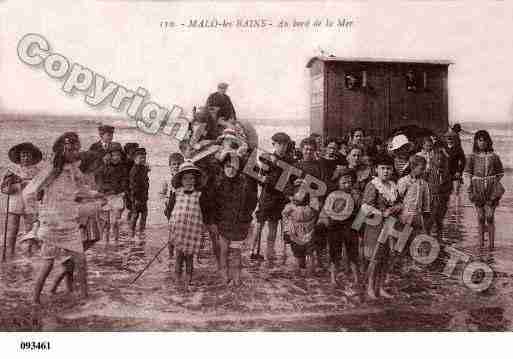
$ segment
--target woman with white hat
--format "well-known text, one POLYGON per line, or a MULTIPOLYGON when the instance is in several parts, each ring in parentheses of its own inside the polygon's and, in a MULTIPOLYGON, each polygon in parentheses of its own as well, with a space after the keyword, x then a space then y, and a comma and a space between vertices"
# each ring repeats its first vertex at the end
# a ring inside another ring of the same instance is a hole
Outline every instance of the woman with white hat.
POLYGON ((410 172, 409 163, 409 157, 413 152, 414 146, 404 134, 399 134, 394 136, 389 144, 388 150, 390 154, 394 160, 394 167, 396 178, 402 177, 410 172))

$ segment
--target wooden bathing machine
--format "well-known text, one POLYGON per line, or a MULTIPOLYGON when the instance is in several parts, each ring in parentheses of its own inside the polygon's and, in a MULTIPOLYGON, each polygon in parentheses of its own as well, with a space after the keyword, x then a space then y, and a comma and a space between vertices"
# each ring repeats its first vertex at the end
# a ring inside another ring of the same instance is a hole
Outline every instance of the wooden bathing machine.
POLYGON ((383 138, 390 135, 393 130, 405 126, 414 125, 440 133, 448 130, 448 90, 447 86, 449 61, 443 60, 405 60, 354 58, 330 57, 312 57, 305 66, 310 69, 310 132, 322 134, 323 138, 347 135, 353 128, 360 127, 366 130, 367 134, 383 138))

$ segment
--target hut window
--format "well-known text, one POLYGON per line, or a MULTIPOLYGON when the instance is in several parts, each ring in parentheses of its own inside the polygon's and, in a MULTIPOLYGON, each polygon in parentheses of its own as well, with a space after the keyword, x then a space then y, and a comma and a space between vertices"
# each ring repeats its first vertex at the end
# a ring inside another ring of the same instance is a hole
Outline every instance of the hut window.
POLYGON ((345 78, 345 87, 350 90, 355 90, 361 87, 362 82, 361 73, 352 72, 350 73, 346 73, 345 78))
POLYGON ((406 87, 408 91, 416 91, 417 89, 417 82, 415 74, 413 71, 414 70, 409 70, 406 74, 406 87))

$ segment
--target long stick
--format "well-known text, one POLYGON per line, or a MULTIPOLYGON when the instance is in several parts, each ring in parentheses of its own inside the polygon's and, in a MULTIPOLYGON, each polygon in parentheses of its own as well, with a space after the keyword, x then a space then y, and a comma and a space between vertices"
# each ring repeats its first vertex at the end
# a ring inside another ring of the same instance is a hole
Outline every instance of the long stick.
POLYGON ((134 283, 149 267, 157 258, 160 254, 168 245, 168 243, 166 243, 163 247, 159 249, 159 250, 152 260, 146 265, 144 269, 140 271, 130 284, 130 285, 134 283))
POLYGON ((7 194, 6 212, 4 228, 3 248, 2 260, 4 263, 6 259, 6 255, 7 235, 7 230, 9 215, 10 195, 11 194, 7 194))

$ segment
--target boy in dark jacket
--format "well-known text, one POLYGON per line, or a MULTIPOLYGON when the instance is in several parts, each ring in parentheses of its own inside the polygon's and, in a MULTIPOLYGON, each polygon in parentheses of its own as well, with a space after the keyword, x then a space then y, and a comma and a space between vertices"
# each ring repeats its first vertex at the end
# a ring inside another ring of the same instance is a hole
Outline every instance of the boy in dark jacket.
POLYGON ((219 244, 220 252, 220 269, 223 280, 227 283, 232 279, 235 286, 240 285, 241 265, 241 256, 242 246, 248 234, 252 220, 252 214, 256 206, 258 189, 256 180, 242 173, 243 164, 241 159, 234 151, 230 153, 225 152, 221 162, 222 170, 216 181, 211 193, 212 205, 212 224, 209 231, 214 234, 219 244))
POLYGON ((266 222, 268 222, 268 233, 266 254, 268 265, 272 264, 275 258, 275 242, 278 223, 282 217, 282 212, 288 200, 284 190, 277 189, 276 186, 283 170, 277 163, 280 160, 293 165, 293 159, 288 154, 291 142, 290 138, 286 133, 278 132, 271 137, 274 150, 271 156, 271 162, 266 164, 268 165, 268 171, 262 171, 265 176, 265 181, 262 185, 262 189, 258 201, 258 208, 256 212, 257 224, 254 246, 259 245, 262 231, 266 222))
POLYGON ((131 200, 133 208, 133 212, 131 220, 131 238, 135 238, 136 226, 139 219, 139 232, 142 236, 145 230, 148 210, 147 206, 149 186, 149 175, 148 177, 149 168, 146 164, 146 150, 143 148, 137 148, 134 154, 134 164, 129 175, 129 188, 131 200))
POLYGON ((124 208, 124 194, 128 188, 126 167, 122 160, 122 146, 118 143, 112 143, 107 153, 110 154, 110 160, 102 166, 96 174, 96 184, 99 192, 105 195, 107 203, 103 208, 102 219, 102 229, 107 242, 109 241, 111 230, 116 241, 119 239, 119 221, 121 218, 121 214, 124 208))

